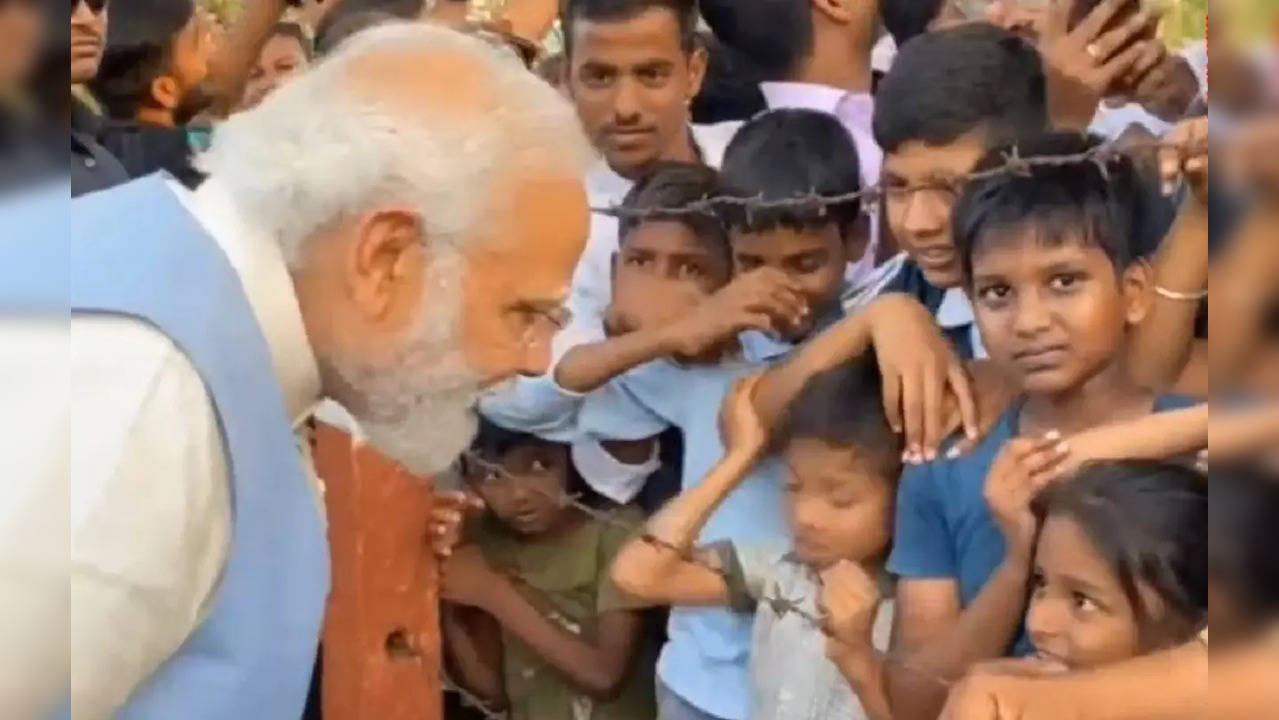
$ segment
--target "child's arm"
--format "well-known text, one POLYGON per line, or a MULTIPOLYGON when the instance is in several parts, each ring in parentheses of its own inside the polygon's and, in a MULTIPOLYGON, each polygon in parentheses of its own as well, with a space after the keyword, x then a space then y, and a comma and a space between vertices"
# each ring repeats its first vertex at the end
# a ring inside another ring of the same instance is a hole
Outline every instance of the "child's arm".
POLYGON ((547 616, 520 593, 513 580, 489 567, 477 547, 465 546, 456 549, 442 566, 441 598, 445 600, 483 610, 586 694, 601 699, 612 698, 624 683, 638 644, 643 621, 639 613, 624 611, 605 612, 600 615, 596 637, 591 639, 574 634, 547 616))
POLYGON ((955 577, 940 577, 903 579, 898 586, 893 649, 905 655, 905 662, 888 668, 888 691, 895 717, 908 720, 915 718, 933 720, 946 700, 946 687, 941 680, 953 680, 963 676, 974 663, 1002 656, 1014 637, 1025 611, 1037 524, 1029 504, 1035 492, 1055 476, 1068 453, 1056 435, 1039 439, 1017 438, 1008 443, 992 465, 986 480, 985 499, 1006 541, 1005 559, 966 609, 961 607, 958 583, 955 577))
POLYGON ((631 539, 616 556, 612 571, 613 582, 626 594, 652 605, 725 605, 729 603, 729 590, 723 575, 707 566, 718 565, 709 555, 701 562, 692 562, 693 545, 701 529, 715 508, 741 481, 754 465, 764 448, 766 436, 750 404, 755 379, 749 377, 734 388, 725 406, 724 419, 728 450, 725 456, 700 484, 680 494, 649 520, 643 537, 631 539))
POLYGON ((870 720, 893 720, 885 690, 884 665, 873 644, 873 629, 881 598, 876 581, 863 567, 845 559, 822 571, 821 606, 828 634, 827 655, 836 665, 857 694, 870 720))
POLYGON ((811 376, 842 364, 874 347, 883 377, 885 414, 894 430, 904 434, 906 446, 917 451, 921 458, 935 451, 954 429, 945 427, 948 397, 958 403, 965 433, 972 438, 978 431, 978 419, 967 372, 941 333, 932 315, 916 299, 900 293, 884 293, 860 313, 850 316, 798 349, 791 358, 766 374, 758 389, 756 407, 765 428, 774 428, 790 402, 811 376))
POLYGON ((1088 461, 1119 459, 1163 459, 1194 452, 1208 446, 1209 434, 1209 405, 1201 404, 1189 408, 1150 414, 1134 420, 1100 426, 1074 435, 1068 441, 1071 455, 1063 466, 1063 471, 1069 471, 1088 461))
POLYGON ((500 629, 492 617, 480 611, 447 603, 441 603, 441 630, 444 651, 448 666, 457 682, 492 709, 499 710, 507 706, 503 674, 500 629))
POLYGON ((1183 176, 1188 180, 1191 189, 1171 230, 1160 246, 1153 263, 1153 282, 1155 287, 1184 297, 1169 297, 1156 291, 1149 315, 1134 328, 1129 358, 1134 378, 1145 386, 1155 390, 1167 389, 1179 378, 1189 359, 1194 337, 1194 325, 1200 302, 1193 297, 1206 287, 1208 279, 1208 163, 1207 118, 1200 118, 1183 122, 1168 137, 1169 142, 1189 146, 1191 150, 1165 149, 1160 156, 1161 172, 1165 189, 1176 186, 1176 181, 1183 176))
POLYGON ((657 358, 674 355, 691 358, 700 356, 720 345, 734 339, 738 333, 748 329, 770 330, 797 321, 806 310, 800 295, 783 273, 772 268, 765 268, 739 276, 712 295, 696 303, 683 319, 637 330, 605 341, 577 346, 565 354, 555 368, 555 381, 565 390, 577 393, 591 392, 618 375, 657 358))
POLYGON ((1210 373, 1214 386, 1230 382, 1248 368, 1264 338, 1266 304, 1275 298, 1274 278, 1279 276, 1279 243, 1274 242, 1274 227, 1279 221, 1279 208, 1271 208, 1261 205, 1252 211, 1214 265, 1210 281, 1214 294, 1209 303, 1209 323, 1212 335, 1208 353, 1210 373))

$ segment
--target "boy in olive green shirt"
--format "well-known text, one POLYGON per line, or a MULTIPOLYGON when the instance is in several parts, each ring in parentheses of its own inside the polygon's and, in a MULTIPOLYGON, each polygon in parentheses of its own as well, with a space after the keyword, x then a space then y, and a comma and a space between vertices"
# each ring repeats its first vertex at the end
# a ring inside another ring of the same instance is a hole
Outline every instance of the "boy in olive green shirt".
MULTIPOLYGON (((466 478, 489 508, 464 544, 452 550, 441 567, 442 627, 446 660, 455 680, 492 709, 505 709, 513 720, 651 720, 656 714, 653 685, 653 652, 642 641, 643 616, 609 581, 610 564, 629 534, 623 526, 610 524, 555 501, 572 490, 573 470, 567 447, 484 423, 463 468, 466 478)), ((637 512, 621 511, 615 515, 630 528, 642 521, 637 512)))

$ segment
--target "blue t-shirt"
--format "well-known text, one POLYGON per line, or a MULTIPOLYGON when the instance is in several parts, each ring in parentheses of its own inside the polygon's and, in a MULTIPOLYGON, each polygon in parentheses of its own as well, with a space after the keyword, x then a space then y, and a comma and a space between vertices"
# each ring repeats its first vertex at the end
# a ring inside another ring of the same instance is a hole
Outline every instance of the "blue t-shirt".
MULTIPOLYGON (((1003 561, 1006 550, 1004 537, 989 511, 984 498, 986 475, 1004 444, 1019 434, 1019 419, 1022 403, 1018 402, 1005 412, 976 449, 954 460, 944 459, 905 469, 899 487, 893 548, 888 561, 888 571, 900 577, 909 579, 954 578, 958 582, 962 608, 968 606, 1003 561)), ((1192 406, 1196 402, 1188 398, 1168 396, 1156 399, 1154 411, 1160 412, 1192 406)), ((1022 632, 1013 651, 1017 654, 1028 652, 1030 646, 1022 632)))

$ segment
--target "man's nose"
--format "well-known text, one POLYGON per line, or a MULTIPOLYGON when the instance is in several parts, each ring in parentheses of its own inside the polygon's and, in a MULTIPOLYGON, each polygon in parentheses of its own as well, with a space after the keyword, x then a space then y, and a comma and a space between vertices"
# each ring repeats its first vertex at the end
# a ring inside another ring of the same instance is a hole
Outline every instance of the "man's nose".
POLYGON ((639 91, 636 84, 627 79, 623 79, 619 82, 613 98, 613 111, 615 124, 636 124, 642 115, 639 91))
POLYGON ((947 204, 941 200, 936 192, 925 190, 910 192, 906 200, 906 210, 903 223, 904 228, 911 237, 923 238, 940 235, 944 231, 949 211, 947 204))
POLYGON ((517 369, 517 374, 533 377, 544 375, 549 371, 551 356, 551 341, 555 331, 553 327, 535 329, 528 342, 523 346, 517 369))

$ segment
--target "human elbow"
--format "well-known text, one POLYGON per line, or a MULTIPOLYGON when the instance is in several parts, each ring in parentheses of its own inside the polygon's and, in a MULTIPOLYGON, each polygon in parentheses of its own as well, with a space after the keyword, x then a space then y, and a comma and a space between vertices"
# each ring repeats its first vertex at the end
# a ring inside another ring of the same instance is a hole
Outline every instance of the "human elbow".
POLYGON ((647 601, 656 600, 656 585, 653 564, 645 557, 646 553, 642 548, 628 547, 618 554, 610 572, 611 579, 616 588, 634 600, 647 601))
POLYGON ((602 701, 609 701, 617 698, 624 686, 627 676, 625 667, 611 667, 606 663, 601 663, 592 667, 591 671, 579 679, 579 689, 585 694, 595 700, 602 701))

